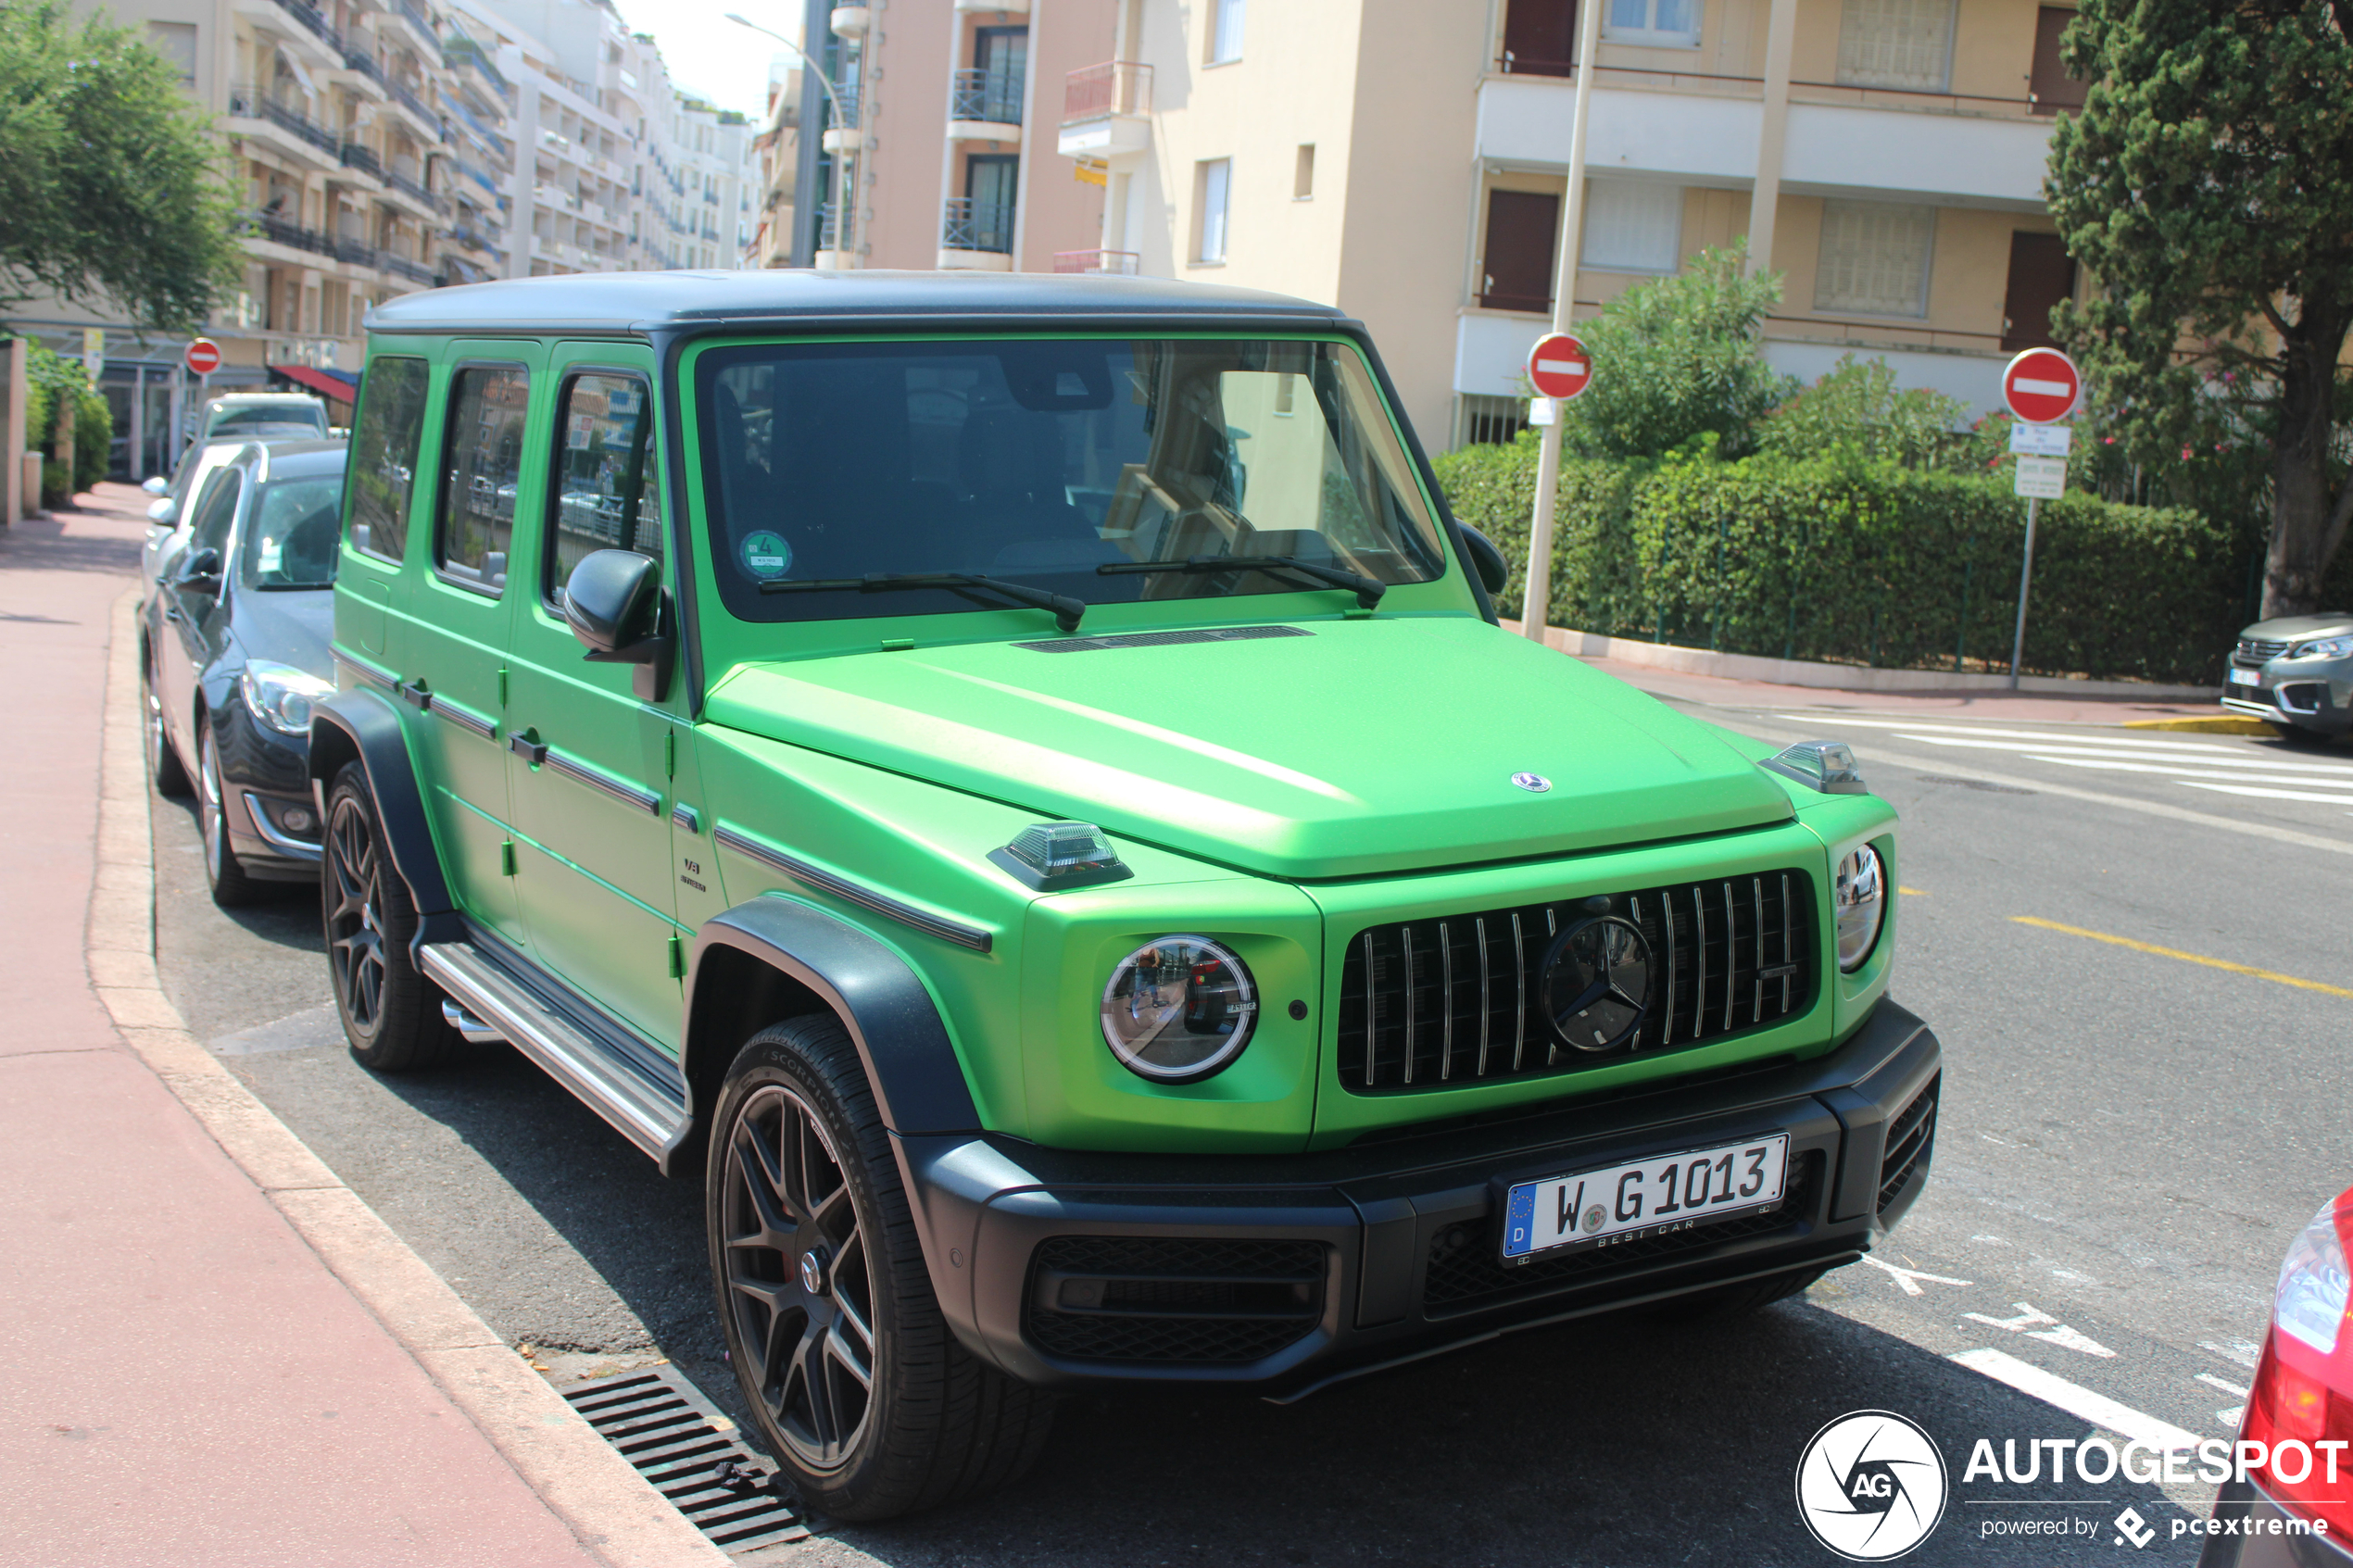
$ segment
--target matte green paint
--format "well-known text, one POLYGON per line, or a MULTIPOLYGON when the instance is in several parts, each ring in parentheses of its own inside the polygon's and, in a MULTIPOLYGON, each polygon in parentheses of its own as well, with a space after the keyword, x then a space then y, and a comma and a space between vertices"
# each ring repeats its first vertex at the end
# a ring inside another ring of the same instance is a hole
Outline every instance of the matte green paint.
MULTIPOLYGON (((1856 843, 1877 843, 1894 885, 1894 812, 1875 797, 1821 796, 1753 765, 1772 748, 1678 714, 1627 686, 1479 621, 1457 562, 1435 582, 1394 587, 1370 617, 1343 594, 1312 591, 1093 607, 1085 633, 1235 624, 1297 624, 1312 636, 1052 655, 1013 646, 1056 635, 1050 618, 1023 608, 751 626, 726 616, 711 573, 690 408, 680 474, 695 549, 664 575, 693 574, 708 694, 702 711, 635 700, 624 666, 587 665, 538 591, 556 392, 566 362, 653 369, 649 346, 498 343, 497 357, 533 364, 532 429, 505 596, 464 604, 430 567, 435 485, 419 483, 406 563, 397 571, 345 548, 337 642, 497 719, 661 795, 659 813, 626 807, 403 708, 445 863, 497 870, 458 878, 465 906, 670 1050, 679 1040, 671 936, 752 897, 795 898, 863 929, 904 958, 936 999, 986 1127, 1065 1148, 1273 1152, 1338 1145, 1384 1127, 1617 1089, 1746 1060, 1819 1054, 1857 1026, 1888 985, 1896 912, 1857 975, 1837 976, 1831 956, 1831 867, 1856 843), (1813 879, 1820 982, 1803 1016, 1737 1037, 1562 1074, 1367 1097, 1341 1086, 1335 1005, 1348 939, 1368 924, 1795 867, 1813 879), (1132 948, 1177 931, 1223 941, 1249 964, 1263 1002, 1251 1046, 1229 1069, 1195 1085, 1155 1085, 1119 1067, 1100 1036, 1101 995, 1113 968, 1132 948), (1033 821, 1065 815, 1101 823, 1134 878, 1041 897, 985 859, 1033 821), (894 898, 991 934, 986 955, 874 914, 716 845, 721 823, 894 898), (673 801, 694 808, 698 829, 672 825, 673 801), (1552 780, 1541 795, 1512 785, 1523 771, 1552 780)), ((448 364, 482 348, 405 337, 388 347, 436 362, 420 474, 438 476, 448 364)))

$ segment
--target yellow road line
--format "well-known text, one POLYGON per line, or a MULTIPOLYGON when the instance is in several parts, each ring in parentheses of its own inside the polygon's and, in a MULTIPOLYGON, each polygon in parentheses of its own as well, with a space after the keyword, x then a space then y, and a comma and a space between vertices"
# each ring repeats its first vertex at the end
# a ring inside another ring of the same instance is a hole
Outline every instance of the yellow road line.
POLYGON ((1899 885, 1898 894, 1907 896, 1926 896, 1926 890, 1906 886, 1899 885))
POLYGON ((2353 998, 2351 989, 2222 960, 2166 947, 2119 935, 2089 930, 2031 916, 2012 916, 2012 922, 2126 947, 2133 950, 2238 973, 2336 997, 2353 998))

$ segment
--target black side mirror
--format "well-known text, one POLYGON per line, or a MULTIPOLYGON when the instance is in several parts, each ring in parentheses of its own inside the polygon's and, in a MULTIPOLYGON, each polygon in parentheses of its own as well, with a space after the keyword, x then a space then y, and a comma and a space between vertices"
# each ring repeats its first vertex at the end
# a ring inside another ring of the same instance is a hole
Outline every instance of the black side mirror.
POLYGON ((175 585, 186 592, 217 596, 221 585, 222 559, 219 549, 208 547, 195 550, 183 557, 174 576, 175 585))
POLYGON ((1457 523, 1466 554, 1474 570, 1490 596, 1501 595, 1506 584, 1510 574, 1508 564, 1498 547, 1479 531, 1468 525, 1457 523))
POLYGON ((589 553, 572 571, 563 593, 562 610, 568 627, 587 650, 586 660, 637 665, 634 685, 642 700, 660 700, 664 694, 675 640, 668 634, 658 559, 634 551, 608 548, 589 553))

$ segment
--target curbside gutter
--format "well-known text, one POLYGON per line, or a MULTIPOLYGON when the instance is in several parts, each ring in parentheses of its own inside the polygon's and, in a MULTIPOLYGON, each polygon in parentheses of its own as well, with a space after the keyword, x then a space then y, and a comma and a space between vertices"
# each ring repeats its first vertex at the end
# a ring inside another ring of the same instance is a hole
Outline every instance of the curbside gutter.
POLYGON ((139 711, 134 587, 116 601, 112 615, 103 733, 95 878, 83 947, 92 985, 126 1042, 257 1185, 293 1227, 590 1553, 610 1568, 731 1568, 732 1562, 618 1453, 288 1128, 193 1037, 161 987, 154 959, 152 835, 139 711))
MULTIPOLYGON (((1849 691, 2009 693, 2012 689, 2007 675, 1865 667, 1723 653, 1546 626, 1545 645, 1573 656, 1604 659, 1692 674, 1781 685, 1849 691)), ((2129 681, 2081 680, 2044 676, 2020 676, 2018 693, 2085 698, 2126 697, 2156 702, 2220 701, 2220 689, 2212 686, 2168 685, 2129 681)), ((1519 634, 1522 622, 1504 618, 1502 628, 1519 634)))

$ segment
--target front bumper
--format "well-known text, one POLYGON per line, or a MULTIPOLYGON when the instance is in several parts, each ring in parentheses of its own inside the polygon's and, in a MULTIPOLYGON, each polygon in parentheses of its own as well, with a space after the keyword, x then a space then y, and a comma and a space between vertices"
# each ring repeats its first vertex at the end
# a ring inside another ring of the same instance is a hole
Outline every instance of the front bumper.
POLYGON ((244 872, 260 881, 313 881, 320 875, 321 850, 308 774, 308 736, 285 736, 257 722, 240 700, 228 700, 213 709, 223 792, 221 809, 233 849, 244 872), (299 834, 286 827, 275 817, 297 809, 312 820, 308 833, 299 834))
POLYGON ((1293 1156, 1148 1156, 1061 1151, 986 1135, 896 1139, 937 1298, 959 1339, 975 1354, 1034 1385, 1141 1380, 1244 1383, 1286 1399, 1337 1379, 1520 1329, 1783 1272, 1853 1262, 1906 1211, 1925 1184, 1932 1146, 1942 1048, 1925 1023, 1893 1001, 1882 1001, 1859 1031, 1831 1053, 1514 1119, 1293 1156), (1499 1261, 1500 1196, 1509 1182, 1676 1153, 1776 1131, 1790 1134, 1790 1184, 1780 1207, 1506 1270, 1499 1261))
POLYGON ((2231 671, 2259 673, 2263 684, 2252 687, 2226 678, 2221 703, 2225 709, 2333 734, 2353 732, 2353 665, 2342 660, 2273 661, 2259 668, 2233 661, 2231 671))
POLYGON ((2251 1482, 2231 1480, 2220 1488, 2197 1568, 2353 1568, 2353 1550, 2323 1533, 2291 1533, 2310 1530, 2310 1523, 2292 1514, 2251 1482))

